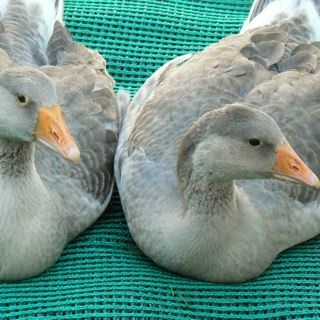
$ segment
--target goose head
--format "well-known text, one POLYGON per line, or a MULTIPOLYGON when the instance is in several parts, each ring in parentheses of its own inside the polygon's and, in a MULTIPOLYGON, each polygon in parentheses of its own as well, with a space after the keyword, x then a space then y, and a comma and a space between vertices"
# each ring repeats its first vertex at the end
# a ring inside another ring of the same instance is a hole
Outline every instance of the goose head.
POLYGON ((32 142, 38 142, 59 153, 67 159, 75 162, 79 161, 80 153, 68 128, 64 120, 60 106, 58 105, 56 92, 54 84, 49 77, 40 71, 30 67, 14 67, 0 74, 0 93, 1 97, 0 108, 1 116, 3 121, 0 122, 0 137, 9 140, 31 143, 32 142))
POLYGON ((178 175, 181 187, 185 189, 190 180, 191 176, 222 183, 236 179, 266 179, 273 178, 296 182, 310 187, 319 188, 320 183, 318 178, 297 154, 290 145, 276 122, 268 114, 243 104, 233 104, 205 114, 192 126, 180 145, 177 167, 178 175))

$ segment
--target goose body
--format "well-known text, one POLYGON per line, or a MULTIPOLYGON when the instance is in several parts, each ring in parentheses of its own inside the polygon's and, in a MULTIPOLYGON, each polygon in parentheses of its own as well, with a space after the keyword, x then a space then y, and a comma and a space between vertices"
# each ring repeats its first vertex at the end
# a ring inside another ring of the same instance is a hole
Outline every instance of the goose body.
POLYGON ((109 202, 113 188, 113 161, 117 140, 118 131, 116 102, 113 88, 114 82, 105 70, 106 62, 98 53, 75 43, 63 25, 59 22, 54 23, 56 11, 61 15, 62 7, 56 8, 57 1, 27 1, 10 0, 3 5, 0 40, 0 90, 2 98, 0 105, 1 118, 0 123, 0 281, 18 280, 34 276, 44 271, 56 261, 67 243, 96 220, 104 210, 109 202), (46 113, 50 109, 54 115, 54 119, 60 127, 56 130, 48 124, 46 113), (35 139, 60 154, 35 144, 35 139), (70 130, 80 150, 80 161, 77 147, 70 135, 70 130), (61 108, 69 130, 65 124, 57 102, 61 108), (68 162, 62 157, 79 162, 78 164, 68 162))
MULTIPOLYGON (((320 134, 318 123, 320 119, 318 60, 319 48, 317 43, 309 44, 317 38, 317 31, 307 17, 318 12, 314 2, 306 0, 298 2, 277 19, 273 16, 272 24, 251 29, 249 23, 242 34, 228 37, 196 54, 179 57, 167 63, 148 79, 127 108, 123 119, 115 161, 116 180, 130 231, 138 246, 158 264, 174 272, 200 279, 217 282, 242 282, 258 276, 267 268, 281 251, 317 235, 320 231, 319 180, 288 145, 287 141, 316 174, 320 173, 318 157, 320 150, 319 142, 320 134)), ((262 10, 251 10, 258 15, 265 11, 264 1, 257 0, 253 5, 262 10)), ((282 1, 283 9, 285 4, 290 1, 282 1)))

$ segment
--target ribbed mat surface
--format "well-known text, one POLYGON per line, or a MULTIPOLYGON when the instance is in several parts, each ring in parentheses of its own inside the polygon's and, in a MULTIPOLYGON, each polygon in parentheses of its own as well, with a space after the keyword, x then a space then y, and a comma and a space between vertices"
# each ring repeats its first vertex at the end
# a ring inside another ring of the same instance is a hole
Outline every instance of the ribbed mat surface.
MULTIPOLYGON (((121 209, 119 198, 115 195, 109 209, 97 223, 67 246, 59 262, 44 274, 36 278, 18 283, 0 284, 0 319, 173 319, 177 320, 192 319, 320 319, 320 240, 315 239, 281 254, 266 273, 254 281, 240 285, 222 285, 197 281, 172 274, 156 266, 137 249, 130 236, 121 209)), ((250 8, 251 0, 167 0, 66 0, 66 22, 75 39, 102 53, 108 60, 109 70, 116 80, 118 87, 125 87, 134 93, 148 76, 162 64, 175 56, 197 50, 227 35, 238 31, 250 8)))

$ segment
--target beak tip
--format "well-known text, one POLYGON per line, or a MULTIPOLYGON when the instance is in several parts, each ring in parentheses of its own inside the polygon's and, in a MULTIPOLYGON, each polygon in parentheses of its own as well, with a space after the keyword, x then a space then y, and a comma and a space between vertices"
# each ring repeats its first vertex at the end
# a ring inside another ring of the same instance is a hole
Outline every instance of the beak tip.
POLYGON ((309 186, 314 188, 316 189, 320 189, 320 183, 319 179, 316 174, 315 174, 311 171, 310 170, 309 176, 307 180, 309 182, 309 186))
POLYGON ((315 189, 320 189, 320 182, 317 176, 303 161, 296 153, 292 148, 286 140, 285 142, 277 147, 276 154, 276 162, 273 168, 273 176, 280 179, 285 180, 293 181, 315 189))
POLYGON ((80 163, 80 151, 73 138, 67 126, 63 117, 61 109, 59 105, 55 105, 51 107, 40 107, 39 112, 37 123, 33 133, 35 136, 37 141, 58 153, 68 160, 75 163, 80 163))
POLYGON ((69 149, 65 155, 66 159, 67 159, 73 162, 74 163, 79 163, 80 161, 80 152, 79 148, 75 145, 73 147, 69 149))

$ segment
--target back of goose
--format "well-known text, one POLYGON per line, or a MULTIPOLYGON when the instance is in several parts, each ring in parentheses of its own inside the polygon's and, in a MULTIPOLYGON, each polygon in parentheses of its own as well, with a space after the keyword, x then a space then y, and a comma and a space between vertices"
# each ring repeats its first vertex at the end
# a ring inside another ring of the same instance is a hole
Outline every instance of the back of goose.
POLYGON ((66 206, 62 208, 70 224, 70 238, 72 238, 95 221, 104 210, 109 202, 113 191, 113 161, 118 138, 118 114, 116 106, 116 97, 113 89, 114 81, 106 70, 106 62, 100 54, 74 42, 71 36, 63 25, 57 21, 54 27, 53 34, 49 42, 46 54, 48 58, 49 65, 41 68, 55 83, 63 112, 72 134, 77 142, 81 152, 81 159, 79 164, 75 165, 69 163, 57 155, 42 148, 37 148, 36 159, 36 167, 47 187, 58 200, 63 200, 66 206))

